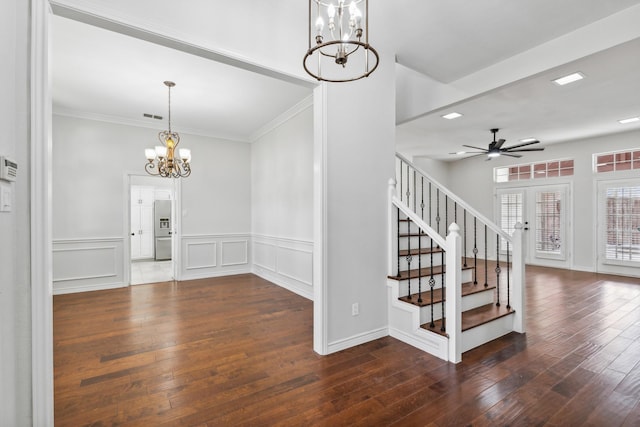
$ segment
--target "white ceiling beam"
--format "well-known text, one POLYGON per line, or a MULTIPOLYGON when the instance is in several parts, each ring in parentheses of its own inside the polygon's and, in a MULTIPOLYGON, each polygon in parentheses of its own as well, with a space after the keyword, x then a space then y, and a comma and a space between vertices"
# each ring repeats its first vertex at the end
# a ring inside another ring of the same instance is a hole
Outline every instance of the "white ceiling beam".
POLYGON ((499 88, 509 85, 527 78, 640 37, 640 4, 619 12, 538 46, 447 84, 443 83, 403 66, 398 66, 396 120, 399 125, 423 116, 452 107, 456 104, 482 95, 499 88))

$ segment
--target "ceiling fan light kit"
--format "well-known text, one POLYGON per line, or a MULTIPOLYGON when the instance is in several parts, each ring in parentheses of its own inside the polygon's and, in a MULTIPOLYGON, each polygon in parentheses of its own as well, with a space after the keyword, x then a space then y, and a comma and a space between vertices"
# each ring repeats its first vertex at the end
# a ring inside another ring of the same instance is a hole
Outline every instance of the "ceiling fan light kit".
POLYGON ((475 154, 472 156, 467 157, 469 158, 481 155, 487 155, 487 161, 497 157, 504 156, 518 158, 522 157, 522 155, 516 153, 524 152, 543 151, 545 147, 523 148, 530 145, 537 144, 541 141, 531 138, 527 138, 521 141, 521 143, 508 147, 502 147, 507 140, 503 139, 496 140, 496 135, 499 130, 498 128, 494 128, 490 130, 493 135, 493 141, 489 144, 487 149, 463 144, 464 147, 470 148, 480 151, 471 152, 473 151, 450 153, 451 154, 475 154))

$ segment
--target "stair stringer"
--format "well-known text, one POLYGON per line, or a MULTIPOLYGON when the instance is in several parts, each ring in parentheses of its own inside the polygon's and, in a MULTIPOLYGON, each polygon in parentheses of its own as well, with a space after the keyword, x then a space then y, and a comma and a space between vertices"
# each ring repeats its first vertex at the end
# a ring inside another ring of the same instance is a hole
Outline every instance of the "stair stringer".
POLYGON ((422 350, 434 356, 447 361, 449 360, 449 348, 448 338, 425 330, 420 327, 420 307, 410 304, 405 303, 399 300, 399 285, 397 280, 388 279, 387 282, 389 307, 388 314, 388 323, 389 335, 397 339, 422 350))

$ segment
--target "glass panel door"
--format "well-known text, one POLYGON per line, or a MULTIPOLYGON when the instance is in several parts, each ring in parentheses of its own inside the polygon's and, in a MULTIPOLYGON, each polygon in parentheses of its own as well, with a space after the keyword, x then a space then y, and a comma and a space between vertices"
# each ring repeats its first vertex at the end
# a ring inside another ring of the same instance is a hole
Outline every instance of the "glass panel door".
MULTIPOLYGON (((524 228, 523 244, 525 245, 525 263, 553 266, 566 268, 568 264, 567 248, 570 236, 567 231, 568 205, 567 201, 568 193, 568 184, 549 186, 537 186, 521 188, 497 189, 497 222, 509 235, 513 235, 515 224, 519 222, 523 224, 524 228)), ((501 241, 501 251, 506 251, 506 241, 501 241)))
POLYGON ((559 257, 564 258, 563 242, 564 238, 564 220, 563 203, 564 191, 559 189, 554 191, 542 190, 535 190, 535 246, 536 256, 547 257, 559 257))
POLYGON ((631 267, 637 267, 640 262, 640 181, 620 181, 618 182, 601 183, 598 193, 598 229, 600 230, 598 242, 599 262, 606 264, 627 265, 631 267))

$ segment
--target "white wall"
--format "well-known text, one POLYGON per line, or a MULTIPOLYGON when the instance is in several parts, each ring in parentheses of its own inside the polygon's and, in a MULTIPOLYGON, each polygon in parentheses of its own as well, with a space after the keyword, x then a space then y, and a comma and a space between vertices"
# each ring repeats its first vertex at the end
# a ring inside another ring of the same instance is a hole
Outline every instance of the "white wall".
POLYGON ((11 189, 13 208, 11 212, 0 212, 0 321, 0 426, 27 426, 31 424, 31 384, 30 263, 30 218, 29 201, 30 197, 29 120, 29 68, 28 63, 29 41, 29 2, 3 1, 0 17, 0 50, 3 54, 4 65, 0 70, 0 81, 6 82, 0 101, 0 122, 5 134, 0 141, 0 154, 12 157, 18 164, 18 179, 13 184, 0 180, 0 188, 11 189))
POLYGON ((447 162, 431 159, 424 157, 414 157, 413 162, 416 166, 428 174, 442 185, 449 188, 449 166, 447 162))
POLYGON ((251 146, 253 260, 255 273, 309 299, 313 299, 312 279, 313 223, 313 110, 310 99, 302 111, 297 110, 283 121, 275 120, 276 126, 256 140, 251 146))
MULTIPOLYGON (((487 162, 482 157, 450 163, 448 176, 451 190, 489 218, 495 218, 494 211, 495 204, 493 174, 493 167, 565 158, 574 159, 574 176, 534 181, 539 185, 546 183, 569 183, 573 185, 573 213, 571 221, 574 232, 571 251, 573 255, 573 268, 581 270, 595 271, 595 228, 596 224, 595 199, 595 183, 597 179, 616 179, 616 173, 595 175, 592 170, 592 154, 640 147, 640 131, 634 131, 547 146, 544 152, 533 152, 518 160, 502 158, 487 162)), ((498 187, 523 186, 530 180, 523 183, 503 184, 498 187)))
MULTIPOLYGON (((54 291, 58 293, 122 286, 127 285, 124 272, 128 249, 128 174, 144 173, 144 149, 155 144, 157 140, 157 130, 56 115, 53 122, 53 199, 54 291), (71 263, 67 260, 77 256, 83 257, 86 263, 71 263)), ((179 266, 182 279, 203 277, 249 271, 250 209, 250 144, 193 135, 181 134, 181 144, 192 149, 192 175, 181 182, 180 244, 185 252, 179 266)))
POLYGON ((395 135, 395 82, 393 54, 387 46, 377 45, 381 57, 379 68, 368 78, 346 84, 327 84, 324 89, 324 105, 318 105, 326 114, 322 126, 324 159, 316 159, 317 166, 324 168, 324 194, 318 196, 324 198, 324 213, 316 219, 325 226, 323 241, 324 263, 325 277, 328 352, 335 351, 387 335, 387 298, 386 293, 387 257, 387 219, 388 203, 387 196, 388 180, 394 176, 395 135), (352 316, 352 303, 359 303, 359 316, 352 316))

